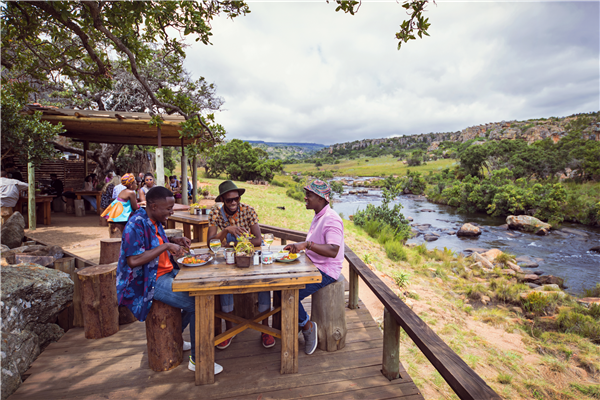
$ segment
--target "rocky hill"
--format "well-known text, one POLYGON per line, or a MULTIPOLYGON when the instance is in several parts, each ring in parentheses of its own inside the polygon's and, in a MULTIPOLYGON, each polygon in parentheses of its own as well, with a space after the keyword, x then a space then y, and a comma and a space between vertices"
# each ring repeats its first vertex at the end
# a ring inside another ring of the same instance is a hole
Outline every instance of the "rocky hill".
POLYGON ((529 142, 550 138, 556 142, 574 130, 579 130, 582 134, 584 139, 600 141, 600 112, 579 114, 560 118, 554 117, 548 118, 532 119, 525 121, 504 121, 479 125, 465 128, 461 131, 452 132, 417 134, 389 138, 371 139, 335 144, 319 152, 319 156, 324 156, 328 153, 334 156, 348 153, 348 151, 366 149, 370 147, 382 148, 405 149, 419 145, 424 148, 424 144, 428 144, 427 150, 436 150, 441 142, 454 142, 463 143, 470 140, 486 140, 523 139, 529 142))
POLYGON ((275 142, 253 141, 248 141, 252 146, 260 148, 269 154, 269 158, 285 160, 286 159, 292 158, 301 160, 309 157, 313 155, 318 151, 323 149, 327 146, 321 144, 309 143, 291 143, 275 142))

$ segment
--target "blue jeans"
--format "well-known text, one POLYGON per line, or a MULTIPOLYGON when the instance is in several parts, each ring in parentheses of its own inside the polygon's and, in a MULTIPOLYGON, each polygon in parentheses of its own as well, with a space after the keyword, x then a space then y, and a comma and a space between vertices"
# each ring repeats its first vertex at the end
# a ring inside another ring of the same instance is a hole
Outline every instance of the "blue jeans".
MULTIPOLYGON (((271 303, 271 292, 258 292, 258 312, 261 313, 270 309, 271 303)), ((234 300, 232 294, 223 294, 225 295, 220 295, 221 311, 227 313, 232 312, 234 308, 234 300)))
POLYGON ((154 292, 154 299, 162 302, 173 307, 180 308, 182 311, 182 333, 189 324, 190 328, 191 350, 191 356, 193 361, 195 361, 195 298, 190 296, 189 297, 189 292, 172 292, 172 283, 175 277, 178 273, 180 269, 175 269, 170 272, 158 278, 155 285, 154 292))
POLYGON ((309 317, 304 308, 301 302, 303 299, 316 292, 320 289, 332 283, 336 282, 336 280, 323 272, 319 270, 322 276, 322 281, 319 283, 309 284, 303 289, 299 289, 299 326, 304 327, 309 320, 309 317))
POLYGON ((97 209, 96 197, 94 196, 84 195, 86 196, 82 196, 82 199, 84 199, 88 201, 94 210, 98 210, 97 209))

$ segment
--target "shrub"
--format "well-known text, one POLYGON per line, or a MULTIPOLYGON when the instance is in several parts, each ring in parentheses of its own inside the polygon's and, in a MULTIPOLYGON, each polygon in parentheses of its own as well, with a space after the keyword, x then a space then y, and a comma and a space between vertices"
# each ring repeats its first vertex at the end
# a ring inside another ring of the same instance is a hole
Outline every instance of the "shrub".
POLYGON ((600 385, 587 385, 576 383, 571 383, 570 386, 583 394, 591 397, 596 399, 600 399, 600 385))
POLYGON ((284 187, 287 185, 283 182, 278 181, 274 179, 271 182, 272 185, 280 187, 284 187))
POLYGON ((525 310, 532 313, 536 315, 546 315, 553 312, 557 305, 559 301, 559 294, 547 294, 540 292, 535 291, 529 294, 526 298, 522 300, 522 304, 525 310))
POLYGON ((506 266, 507 264, 508 266, 508 262, 515 262, 515 256, 511 254, 503 252, 496 257, 495 262, 506 266))
POLYGON ((393 228, 388 225, 382 225, 380 232, 379 230, 378 240, 380 244, 385 245, 387 242, 395 240, 396 236, 396 232, 393 228))
POLYGON ((400 271, 395 271, 393 274, 393 278, 395 283, 400 287, 403 287, 408 285, 410 276, 408 273, 400 271))
POLYGON ((584 297, 600 297, 600 283, 597 283, 595 288, 591 289, 584 289, 584 297))
POLYGON ((570 333, 574 333, 590 339, 593 343, 600 343, 600 323, 590 316, 571 311, 560 312, 557 321, 557 325, 560 331, 570 333))
POLYGON ((390 241, 385 244, 384 249, 385 247, 386 254, 391 260, 396 261, 407 261, 408 258, 406 250, 401 242, 395 241, 390 241))
POLYGON ((290 187, 286 192, 287 196, 299 201, 304 202, 304 200, 305 194, 303 189, 303 185, 297 185, 294 187, 290 187))
POLYGON ((499 383, 504 384, 509 384, 511 383, 513 378, 512 375, 507 374, 503 373, 499 373, 497 379, 499 383))

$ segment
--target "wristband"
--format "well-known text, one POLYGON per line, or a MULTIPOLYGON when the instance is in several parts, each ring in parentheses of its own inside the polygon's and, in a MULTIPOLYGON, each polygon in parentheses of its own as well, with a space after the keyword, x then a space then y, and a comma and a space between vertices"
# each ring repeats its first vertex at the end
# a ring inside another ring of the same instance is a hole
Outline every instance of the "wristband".
POLYGON ((305 247, 309 250, 310 250, 312 246, 312 242, 311 241, 307 241, 307 247, 305 247))

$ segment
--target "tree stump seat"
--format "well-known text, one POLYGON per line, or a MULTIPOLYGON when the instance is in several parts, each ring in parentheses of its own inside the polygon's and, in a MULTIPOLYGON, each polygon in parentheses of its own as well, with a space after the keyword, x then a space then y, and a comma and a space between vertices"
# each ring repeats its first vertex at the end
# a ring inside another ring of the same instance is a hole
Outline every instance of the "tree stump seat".
POLYGON ((116 286, 116 265, 99 265, 85 268, 77 272, 78 278, 81 284, 81 307, 82 309, 85 337, 89 339, 97 339, 113 335, 119 330, 119 317, 116 286))
POLYGON ((117 238, 121 239, 122 237, 123 231, 125 227, 125 224, 121 223, 108 222, 109 232, 109 237, 112 238, 117 238))
POLYGON ((341 274, 337 281, 328 285, 312 294, 312 301, 311 305, 312 309, 311 316, 311 320, 317 323, 318 331, 318 349, 325 350, 331 352, 339 350, 344 348, 347 331, 344 294, 345 290, 345 277, 341 274))
POLYGON ((85 207, 84 200, 82 199, 77 199, 75 200, 74 201, 75 211, 75 215, 78 217, 83 217, 86 215, 85 212, 85 207))
POLYGON ((181 309, 170 306, 157 300, 154 300, 151 307, 145 322, 146 330, 148 359, 149 365, 152 370, 157 372, 170 370, 178 366, 183 360, 182 316, 181 309))

